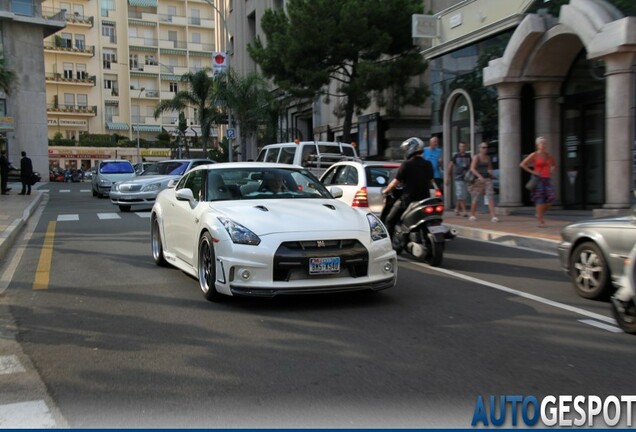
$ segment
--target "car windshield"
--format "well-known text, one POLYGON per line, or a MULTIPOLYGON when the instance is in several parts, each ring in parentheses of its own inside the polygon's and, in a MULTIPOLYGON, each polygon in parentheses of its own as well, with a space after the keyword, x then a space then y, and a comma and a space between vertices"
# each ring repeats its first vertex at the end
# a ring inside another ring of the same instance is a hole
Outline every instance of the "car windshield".
POLYGON ((160 175, 183 175, 187 169, 189 165, 189 161, 166 161, 164 162, 159 162, 148 166, 145 170, 141 175, 143 176, 160 175))
POLYGON ((115 161, 113 162, 102 162, 100 165, 99 172, 103 174, 130 174, 134 173, 134 169, 132 165, 128 162, 123 162, 115 161))
POLYGON ((206 201, 231 200, 264 199, 315 198, 333 198, 327 189, 322 185, 318 179, 307 170, 271 168, 235 168, 231 169, 215 169, 207 171, 206 184, 206 201))

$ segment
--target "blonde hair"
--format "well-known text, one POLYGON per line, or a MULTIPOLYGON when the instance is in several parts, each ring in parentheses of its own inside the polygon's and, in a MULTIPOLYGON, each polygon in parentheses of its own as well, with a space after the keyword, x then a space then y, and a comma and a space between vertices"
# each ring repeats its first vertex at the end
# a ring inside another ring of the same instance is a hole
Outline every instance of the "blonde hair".
POLYGON ((535 142, 535 146, 538 146, 540 142, 542 142, 547 145, 547 141, 545 137, 541 136, 540 136, 536 138, 535 142))

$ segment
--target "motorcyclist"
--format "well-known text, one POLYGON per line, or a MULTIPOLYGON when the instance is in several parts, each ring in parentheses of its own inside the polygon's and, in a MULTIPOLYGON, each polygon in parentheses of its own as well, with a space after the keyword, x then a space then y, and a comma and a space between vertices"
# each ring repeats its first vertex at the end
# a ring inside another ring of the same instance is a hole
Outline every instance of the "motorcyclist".
POLYGON ((403 185, 403 191, 401 196, 394 203, 386 217, 385 224, 390 235, 393 236, 393 232, 398 221, 411 202, 416 202, 430 197, 430 188, 435 185, 433 178, 433 167, 431 163, 423 158, 424 142, 420 139, 416 137, 411 137, 403 142, 399 147, 404 151, 406 160, 402 163, 397 172, 396 176, 382 192, 386 196, 390 194, 398 185, 403 185))

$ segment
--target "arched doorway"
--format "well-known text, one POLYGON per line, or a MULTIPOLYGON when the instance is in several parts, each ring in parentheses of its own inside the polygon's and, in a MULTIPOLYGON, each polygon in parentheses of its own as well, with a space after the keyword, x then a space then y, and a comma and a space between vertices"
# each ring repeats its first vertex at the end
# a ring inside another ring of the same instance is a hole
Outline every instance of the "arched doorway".
MULTIPOLYGON (((459 89, 453 92, 450 96, 444 110, 444 165, 446 167, 451 159, 452 155, 458 151, 458 145, 460 141, 466 143, 468 152, 473 150, 475 139, 474 108, 469 95, 465 90, 459 89)), ((455 198, 454 183, 451 178, 448 186, 444 192, 444 200, 446 206, 455 206, 455 198)))
POLYGON ((561 163, 562 185, 562 203, 567 208, 594 208, 603 205, 605 198, 605 81, 603 64, 601 61, 587 60, 585 50, 582 50, 574 62, 563 84, 562 129, 561 163))

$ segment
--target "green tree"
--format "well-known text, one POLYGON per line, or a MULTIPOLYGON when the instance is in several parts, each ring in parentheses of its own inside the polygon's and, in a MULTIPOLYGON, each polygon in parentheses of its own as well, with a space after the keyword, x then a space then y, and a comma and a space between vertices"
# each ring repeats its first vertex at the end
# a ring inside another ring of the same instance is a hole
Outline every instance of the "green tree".
POLYGON ((185 85, 186 89, 179 90, 171 100, 165 100, 160 102, 157 106, 154 113, 155 119, 165 112, 178 111, 180 112, 189 107, 196 108, 198 115, 198 121, 201 127, 202 134, 201 141, 203 152, 207 155, 207 149, 210 138, 210 132, 212 128, 222 117, 222 112, 218 109, 219 81, 216 79, 208 76, 208 70, 201 70, 195 73, 188 72, 181 77, 181 83, 185 85))
POLYGON ((260 127, 266 123, 268 119, 268 115, 270 111, 269 107, 271 99, 266 80, 260 75, 255 73, 251 73, 245 76, 241 76, 230 70, 222 81, 220 96, 231 110, 234 122, 237 125, 240 149, 243 156, 247 155, 247 146, 252 144, 260 127))
POLYGON ((6 63, 4 57, 0 56, 0 88, 6 95, 10 94, 13 87, 17 81, 17 77, 14 71, 11 70, 6 67, 6 63))
POLYGON ((178 125, 177 129, 179 132, 177 139, 177 147, 178 149, 183 142, 184 150, 184 154, 185 158, 190 158, 190 154, 188 142, 186 138, 186 132, 188 127, 187 120, 183 111, 180 111, 178 119, 178 125))
POLYGON ((395 113, 402 105, 423 103, 427 95, 427 89, 422 86, 409 86, 412 77, 424 73, 426 66, 417 46, 413 46, 411 34, 411 14, 422 12, 421 0, 312 0, 289 0, 286 10, 266 10, 261 23, 266 37, 266 45, 259 37, 247 49, 268 78, 272 78, 278 86, 296 96, 312 98, 321 94, 341 99, 335 113, 343 118, 343 141, 350 141, 350 132, 354 111, 368 108, 374 95, 378 96, 389 89, 392 97, 375 99, 385 104, 395 113), (335 93, 330 93, 329 83, 335 83, 335 93))

